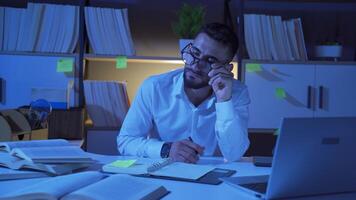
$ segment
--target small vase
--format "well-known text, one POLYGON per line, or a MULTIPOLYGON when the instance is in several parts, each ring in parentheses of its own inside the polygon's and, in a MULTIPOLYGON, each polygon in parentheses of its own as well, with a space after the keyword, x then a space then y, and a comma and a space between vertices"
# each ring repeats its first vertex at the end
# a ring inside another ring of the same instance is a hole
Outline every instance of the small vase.
POLYGON ((316 57, 323 58, 333 58, 335 61, 342 56, 342 46, 340 45, 317 45, 319 46, 315 46, 315 53, 316 57))

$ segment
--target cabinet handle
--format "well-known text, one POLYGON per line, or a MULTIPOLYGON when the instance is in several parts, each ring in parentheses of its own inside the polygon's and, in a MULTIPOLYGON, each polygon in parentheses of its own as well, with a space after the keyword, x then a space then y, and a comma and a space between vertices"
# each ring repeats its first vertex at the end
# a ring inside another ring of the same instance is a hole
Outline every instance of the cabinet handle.
POLYGON ((312 88, 309 84, 307 94, 307 108, 309 108, 310 110, 311 106, 311 97, 312 93, 311 95, 312 91, 312 88))
POLYGON ((323 88, 324 90, 323 86, 319 86, 319 109, 323 109, 323 88))

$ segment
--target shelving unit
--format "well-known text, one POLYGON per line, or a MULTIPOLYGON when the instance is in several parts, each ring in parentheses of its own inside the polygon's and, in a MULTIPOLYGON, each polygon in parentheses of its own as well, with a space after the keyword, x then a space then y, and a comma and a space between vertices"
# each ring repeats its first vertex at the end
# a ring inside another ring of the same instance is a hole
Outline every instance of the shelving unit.
MULTIPOLYGON (((238 0, 237 4, 236 4, 238 12, 238 35, 240 40, 238 56, 239 72, 241 71, 242 65, 242 60, 247 59, 247 55, 245 43, 244 30, 244 14, 257 14, 278 15, 292 17, 296 17, 307 14, 309 15, 328 14, 355 14, 356 12, 356 3, 351 1, 312 1, 303 0, 298 2, 292 1, 286 1, 278 0, 280 1, 258 0, 238 0)), ((238 78, 241 79, 241 72, 238 78)), ((356 49, 356 45, 352 48, 356 49)))
MULTIPOLYGON (((238 12, 238 35, 240 39, 238 57, 238 79, 246 83, 248 87, 251 99, 250 110, 250 119, 255 125, 249 127, 249 134, 251 145, 256 147, 257 151, 261 150, 262 154, 270 154, 277 136, 273 135, 278 127, 278 118, 282 116, 295 117, 297 112, 300 116, 304 110, 310 116, 339 116, 342 114, 349 116, 356 111, 352 108, 352 101, 356 101, 355 97, 356 93, 347 85, 352 85, 356 84, 356 73, 355 75, 356 68, 355 53, 353 60, 336 62, 315 60, 305 61, 286 61, 264 60, 254 60, 248 59, 245 43, 244 26, 244 14, 254 14, 279 15, 285 18, 292 18, 304 16, 337 15, 337 16, 350 15, 354 16, 356 13, 356 2, 331 0, 326 1, 318 0, 311 1, 303 0, 299 1, 267 0, 238 0, 234 6, 238 12), (275 88, 285 88, 287 99, 277 99, 275 95, 275 88), (246 72, 246 63, 258 64, 261 68, 261 71, 253 72, 246 72), (314 108, 307 108, 308 94, 308 86, 301 83, 310 81, 311 91, 310 95, 314 108), (330 107, 321 109, 317 107, 321 98, 328 102, 330 107), (326 89, 326 93, 320 95, 319 86, 323 84, 326 89), (300 107, 293 105, 295 99, 299 100, 304 105, 298 104, 300 107), (329 76, 324 73, 324 70, 332 70, 329 76), (338 83, 343 83, 343 78, 346 85, 342 88, 338 83), (260 147, 264 145, 269 147, 262 150, 260 147), (316 76, 315 80, 306 78, 316 76), (273 81, 267 81, 269 77, 273 81), (349 96, 345 101, 345 95, 349 96), (303 71, 302 68, 310 72, 303 71), (250 80, 246 82, 246 78, 250 80)), ((309 30, 303 30, 304 34, 311 30, 309 25, 309 30)), ((353 34, 354 40, 356 42, 356 34, 353 34)), ((354 43, 353 47, 356 53, 356 46, 354 43)), ((319 25, 315 23, 315 28, 319 25)))
POLYGON ((108 8, 123 8, 127 7, 130 3, 126 2, 122 2, 106 0, 90 0, 86 1, 76 0, 71 1, 63 0, 32 0, 24 1, 16 1, 0 2, 0 6, 6 7, 25 8, 27 7, 27 2, 36 3, 40 3, 57 4, 64 5, 79 6, 79 33, 78 46, 77 51, 73 54, 66 54, 48 53, 26 52, 0 52, 0 54, 24 55, 45 56, 64 56, 62 57, 76 56, 76 63, 74 71, 74 87, 77 92, 78 90, 77 100, 78 104, 77 107, 82 108, 84 104, 83 81, 84 57, 86 46, 88 44, 84 26, 85 25, 84 18, 84 10, 85 6, 97 7, 108 8))

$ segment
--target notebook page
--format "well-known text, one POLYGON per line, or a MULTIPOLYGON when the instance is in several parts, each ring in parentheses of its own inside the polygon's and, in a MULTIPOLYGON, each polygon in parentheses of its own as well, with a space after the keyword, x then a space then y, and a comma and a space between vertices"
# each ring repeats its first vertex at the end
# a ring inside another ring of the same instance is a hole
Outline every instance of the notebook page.
POLYGON ((204 165, 189 164, 180 162, 175 162, 149 174, 153 175, 177 178, 182 178, 187 179, 196 180, 203 176, 214 169, 216 168, 214 166, 204 165))

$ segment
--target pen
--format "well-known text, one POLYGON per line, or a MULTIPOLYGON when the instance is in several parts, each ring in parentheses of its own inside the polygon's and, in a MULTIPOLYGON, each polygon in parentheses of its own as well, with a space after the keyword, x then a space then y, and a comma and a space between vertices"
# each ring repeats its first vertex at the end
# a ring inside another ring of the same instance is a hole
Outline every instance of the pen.
MULTIPOLYGON (((188 137, 189 141, 190 141, 194 143, 194 142, 190 136, 188 137)), ((198 153, 198 151, 196 150, 194 150, 197 155, 198 153)))

